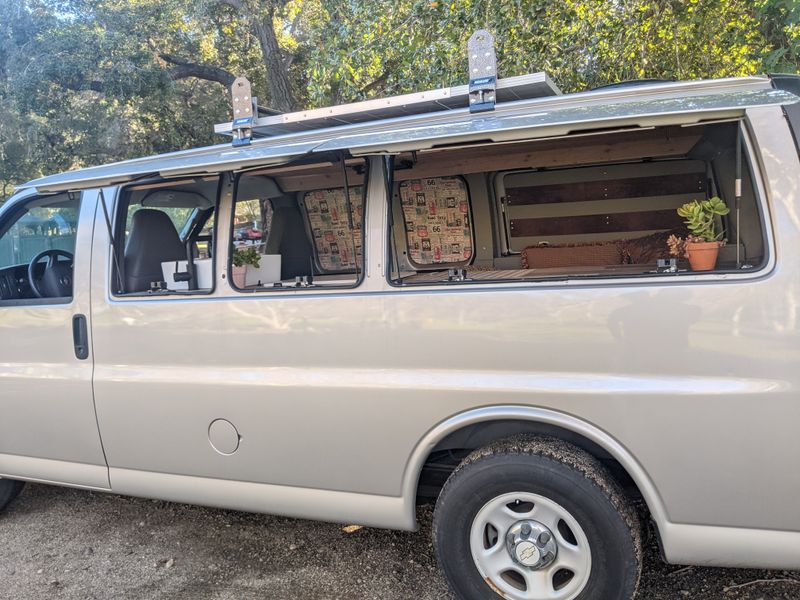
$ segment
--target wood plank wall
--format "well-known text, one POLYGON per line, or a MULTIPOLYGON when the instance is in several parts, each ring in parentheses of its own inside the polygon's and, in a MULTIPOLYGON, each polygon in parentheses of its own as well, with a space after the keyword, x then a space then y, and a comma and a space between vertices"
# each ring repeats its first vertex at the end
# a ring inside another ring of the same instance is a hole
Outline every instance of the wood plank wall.
POLYGON ((671 229, 682 225, 682 220, 673 209, 656 208, 647 202, 648 198, 660 198, 666 196, 689 194, 704 198, 706 187, 706 174, 701 172, 694 173, 660 175, 649 177, 633 177, 592 181, 581 181, 542 185, 514 187, 506 190, 506 201, 508 206, 539 206, 583 202, 607 204, 608 200, 639 199, 629 212, 617 213, 599 212, 605 207, 599 205, 589 214, 524 218, 511 218, 509 224, 509 234, 513 237, 562 236, 617 233, 623 238, 634 232, 637 236, 647 231, 671 229))

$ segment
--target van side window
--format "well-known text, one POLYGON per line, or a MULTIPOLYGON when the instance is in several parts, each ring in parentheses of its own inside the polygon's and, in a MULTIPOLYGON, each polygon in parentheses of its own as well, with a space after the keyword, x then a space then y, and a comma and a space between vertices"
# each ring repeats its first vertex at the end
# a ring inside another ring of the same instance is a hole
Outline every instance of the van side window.
POLYGON ((738 121, 690 127, 657 127, 650 130, 624 131, 573 138, 419 151, 413 156, 398 155, 394 163, 402 166, 393 173, 392 224, 389 246, 392 284, 403 285, 528 281, 572 278, 675 277, 683 274, 744 272, 756 270, 767 261, 764 222, 747 156, 743 152, 741 204, 737 216, 735 190, 738 121), (706 235, 717 253, 710 267, 701 269, 690 250, 695 242, 687 214, 679 214, 678 208, 696 203, 714 207, 706 235))
POLYGON ((463 179, 456 177, 439 177, 407 181, 400 184, 399 190, 405 226, 406 240, 410 260, 417 265, 427 265, 446 264, 455 265, 468 263, 472 257, 473 245, 470 204, 467 187, 463 179))
POLYGON ((272 204, 269 199, 256 199, 237 202, 234 217, 233 243, 235 248, 241 248, 248 245, 263 246, 267 243, 272 221, 273 211, 272 204))
POLYGON ((363 274, 363 244, 365 176, 365 161, 353 159, 346 162, 346 180, 342 173, 341 162, 312 163, 271 168, 241 174, 237 179, 234 207, 230 273, 233 288, 245 292, 260 292, 312 287, 352 287, 359 283, 363 274))
POLYGON ((218 189, 218 176, 178 181, 161 181, 134 185, 123 190, 117 212, 115 230, 115 255, 112 286, 116 293, 126 295, 156 295, 209 293, 213 288, 214 228, 218 189))
POLYGON ((0 301, 34 300, 38 299, 58 298, 68 302, 73 295, 73 281, 74 257, 80 205, 80 194, 68 193, 30 199, 13 212, 7 213, 5 222, 0 225, 0 301))

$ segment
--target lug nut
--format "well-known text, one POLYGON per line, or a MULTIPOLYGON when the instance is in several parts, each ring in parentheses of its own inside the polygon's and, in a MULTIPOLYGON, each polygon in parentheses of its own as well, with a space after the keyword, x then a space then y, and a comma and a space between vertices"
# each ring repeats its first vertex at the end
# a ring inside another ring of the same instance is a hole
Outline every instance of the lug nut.
POLYGON ((539 535, 538 539, 538 543, 541 547, 545 545, 550 541, 551 537, 549 533, 547 532, 543 532, 539 535))
POLYGON ((521 527, 521 533, 523 537, 527 537, 530 536, 532 530, 531 525, 527 523, 523 523, 521 527))

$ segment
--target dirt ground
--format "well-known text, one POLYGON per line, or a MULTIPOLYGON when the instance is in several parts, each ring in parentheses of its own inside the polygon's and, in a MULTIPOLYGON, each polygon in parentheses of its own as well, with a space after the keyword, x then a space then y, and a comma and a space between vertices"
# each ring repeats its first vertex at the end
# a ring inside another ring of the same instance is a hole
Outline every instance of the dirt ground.
MULTIPOLYGON (((424 511, 421 531, 415 534, 364 528, 349 532, 339 525, 234 512, 29 484, 15 503, 0 518, 0 598, 12 600, 209 599, 221 600, 266 599, 426 600, 450 597, 436 566, 430 538, 430 511, 424 511)), ((800 600, 800 572, 685 568, 660 563, 654 543, 650 544, 639 598, 650 600, 694 599, 701 600, 800 600)))

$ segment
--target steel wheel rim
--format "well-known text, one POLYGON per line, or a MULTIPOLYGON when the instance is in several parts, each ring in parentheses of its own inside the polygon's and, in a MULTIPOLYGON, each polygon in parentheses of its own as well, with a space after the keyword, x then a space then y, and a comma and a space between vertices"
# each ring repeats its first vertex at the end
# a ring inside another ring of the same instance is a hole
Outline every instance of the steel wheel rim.
POLYGON ((543 496, 527 492, 512 492, 493 498, 480 509, 473 520, 470 531, 470 547, 474 563, 485 582, 497 593, 508 600, 572 600, 586 587, 591 570, 591 551, 587 536, 575 518, 559 504, 543 496), (557 546, 556 557, 548 564, 535 568, 518 563, 519 555, 514 558, 508 537, 510 531, 519 529, 519 523, 535 523, 546 526, 557 546))

